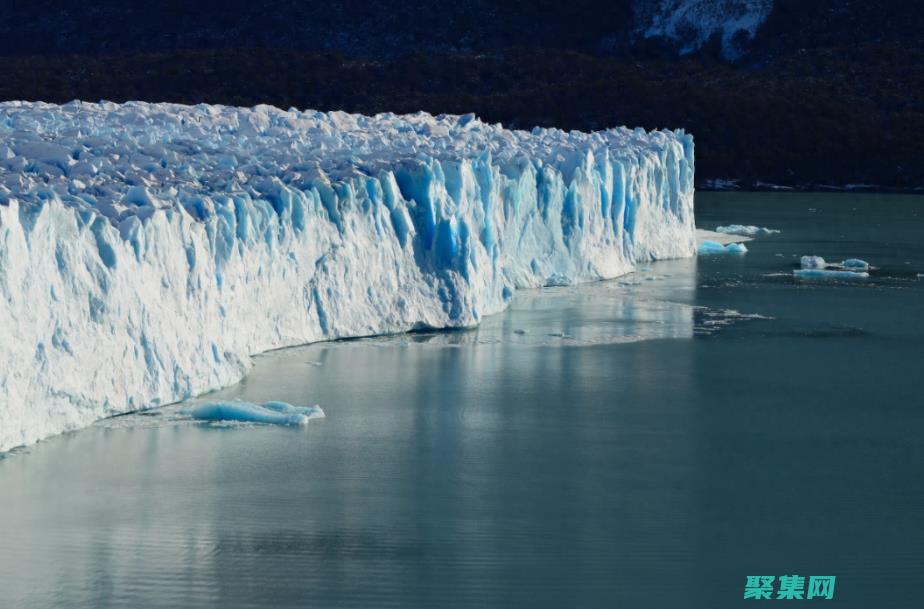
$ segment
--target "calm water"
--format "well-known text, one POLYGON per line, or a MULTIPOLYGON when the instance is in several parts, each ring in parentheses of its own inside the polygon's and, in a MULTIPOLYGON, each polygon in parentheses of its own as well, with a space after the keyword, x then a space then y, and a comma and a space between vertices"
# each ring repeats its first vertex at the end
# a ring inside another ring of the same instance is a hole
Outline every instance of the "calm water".
POLYGON ((657 263, 620 281, 519 294, 512 309, 475 331, 411 335, 317 345, 264 355, 246 381, 217 395, 323 405, 329 418, 302 429, 194 424, 169 407, 156 416, 123 416, 0 459, 0 606, 13 608, 82 607, 541 607, 708 608, 750 606, 741 600, 747 574, 837 575, 834 607, 919 607, 924 583, 924 278, 924 199, 905 197, 722 194, 698 196, 698 223, 707 229, 730 221, 780 228, 783 234, 756 240, 747 256, 657 263), (790 272, 801 254, 864 258, 882 269, 866 283, 795 283, 790 272))

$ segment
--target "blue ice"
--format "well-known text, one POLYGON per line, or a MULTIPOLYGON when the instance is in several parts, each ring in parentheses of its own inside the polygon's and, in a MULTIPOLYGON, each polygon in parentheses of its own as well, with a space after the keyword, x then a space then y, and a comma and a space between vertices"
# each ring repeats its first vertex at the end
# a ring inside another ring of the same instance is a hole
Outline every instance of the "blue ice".
POLYGON ((745 245, 741 243, 732 243, 725 245, 723 245, 717 242, 706 240, 698 247, 698 254, 702 255, 707 254, 744 254, 748 251, 745 245))
POLYGON ((281 425, 306 425, 310 419, 325 417, 323 411, 318 405, 307 407, 294 406, 284 402, 272 401, 261 404, 239 401, 233 402, 217 402, 200 405, 189 410, 189 414, 195 419, 209 421, 234 421, 258 423, 281 425))
POLYGON ((861 271, 865 271, 869 270, 869 266, 868 262, 860 259, 855 258, 851 258, 841 262, 841 266, 845 269, 856 270, 861 271))
POLYGON ((824 258, 818 256, 802 256, 800 262, 801 269, 833 269, 852 272, 867 272, 870 268, 869 263, 863 260, 855 258, 849 258, 839 263, 827 263, 824 258))
POLYGON ((802 269, 797 269, 793 271, 795 277, 801 279, 864 279, 869 277, 869 273, 843 270, 833 270, 814 268, 804 268, 802 269))

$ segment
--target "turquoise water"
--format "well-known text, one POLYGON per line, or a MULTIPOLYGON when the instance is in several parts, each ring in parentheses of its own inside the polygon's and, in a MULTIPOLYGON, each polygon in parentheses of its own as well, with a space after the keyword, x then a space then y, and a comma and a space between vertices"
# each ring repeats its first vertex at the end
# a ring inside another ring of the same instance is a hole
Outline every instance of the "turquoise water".
POLYGON ((748 255, 657 263, 615 282, 519 293, 511 309, 472 331, 416 334, 318 345, 266 354, 243 382, 212 397, 322 405, 328 418, 300 428, 192 423, 175 408, 116 418, 0 459, 0 607, 549 607, 704 608, 750 606, 742 597, 746 575, 837 575, 834 607, 917 607, 924 582, 924 401, 921 397, 924 341, 924 198, 899 196, 709 194, 697 196, 698 224, 706 229, 733 222, 780 228, 783 233, 750 242, 748 255), (879 268, 867 282, 795 282, 791 271, 803 253, 835 260, 860 256, 879 268))

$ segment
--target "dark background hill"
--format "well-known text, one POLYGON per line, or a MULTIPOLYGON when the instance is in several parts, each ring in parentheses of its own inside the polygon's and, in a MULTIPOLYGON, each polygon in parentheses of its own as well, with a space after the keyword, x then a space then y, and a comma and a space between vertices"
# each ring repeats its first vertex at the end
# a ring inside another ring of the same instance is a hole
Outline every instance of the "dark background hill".
POLYGON ((282 0, 256 3, 231 0, 221 3, 34 0, 30 2, 0 0, 0 98, 64 102, 72 99, 201 102, 378 112, 475 112, 485 119, 525 128, 537 125, 593 130, 618 125, 687 128, 697 139, 698 180, 703 187, 718 178, 734 178, 747 188, 769 183, 803 187, 870 185, 882 190, 924 188, 924 8, 914 1, 668 0, 499 2, 486 0, 416 3, 393 0, 329 2, 282 0))

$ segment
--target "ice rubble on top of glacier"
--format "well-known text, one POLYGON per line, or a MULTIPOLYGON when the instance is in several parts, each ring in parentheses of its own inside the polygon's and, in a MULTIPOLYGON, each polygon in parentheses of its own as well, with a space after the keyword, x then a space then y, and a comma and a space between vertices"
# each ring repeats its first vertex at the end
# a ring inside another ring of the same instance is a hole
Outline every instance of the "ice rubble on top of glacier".
MULTIPOLYGON (((497 124, 486 124, 473 115, 383 114, 368 116, 340 112, 286 111, 264 105, 248 109, 222 106, 103 102, 95 104, 76 101, 63 105, 21 102, 0 102, 0 118, 4 140, 0 145, 0 204, 14 197, 21 202, 38 202, 56 195, 66 204, 92 209, 118 223, 131 215, 147 218, 153 210, 180 205, 198 220, 210 211, 197 196, 244 191, 255 198, 272 196, 281 184, 300 189, 335 187, 352 179, 366 179, 387 172, 408 170, 425 161, 455 162, 488 158, 508 176, 522 172, 524 164, 554 167, 568 182, 590 153, 601 164, 610 156, 664 153, 669 144, 679 141, 689 148, 692 144, 679 132, 614 129, 589 133, 554 129, 508 130, 497 124)), ((458 189, 460 176, 445 172, 446 190, 458 189)))
POLYGON ((681 131, 608 130, 589 134, 554 129, 510 130, 467 116, 393 115, 366 116, 258 107, 250 109, 206 105, 8 102, 0 104, 0 337, 0 451, 115 414, 187 398, 237 381, 250 365, 250 355, 270 349, 333 338, 399 332, 415 328, 467 326, 506 307, 516 289, 613 277, 631 270, 637 262, 694 254, 693 138, 681 131))

